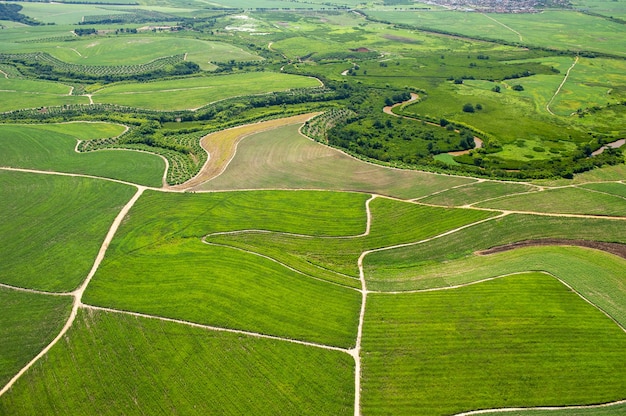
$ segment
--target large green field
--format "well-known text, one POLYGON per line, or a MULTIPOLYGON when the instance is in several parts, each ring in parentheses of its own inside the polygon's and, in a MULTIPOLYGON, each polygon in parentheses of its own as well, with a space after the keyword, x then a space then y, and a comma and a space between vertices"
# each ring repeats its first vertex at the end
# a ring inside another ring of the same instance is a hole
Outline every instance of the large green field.
POLYGON ((316 87, 320 85, 316 79, 268 72, 259 74, 253 73, 231 75, 216 77, 201 77, 182 80, 160 81, 138 84, 125 84, 103 88, 95 92, 93 96, 95 102, 106 103, 159 110, 173 110, 190 109, 202 107, 210 103, 237 96, 244 95, 262 94, 274 91, 282 91, 294 88, 316 87))
POLYGON ((353 359, 347 354, 278 341, 198 329, 171 323, 87 310, 83 310, 65 340, 54 348, 44 362, 39 362, 28 375, 0 400, 0 414, 121 414, 136 415, 149 413, 208 414, 218 410, 225 414, 242 414, 246 413, 332 415, 352 413, 353 375, 353 359))
POLYGON ((78 4, 63 0, 59 3, 8 2, 0 5, 0 415, 391 415, 466 416, 477 414, 616 416, 626 412, 626 150, 625 5, 624 1, 582 0, 538 4, 515 14, 502 11, 530 4, 489 1, 451 3, 404 0, 120 0, 88 1, 78 4))

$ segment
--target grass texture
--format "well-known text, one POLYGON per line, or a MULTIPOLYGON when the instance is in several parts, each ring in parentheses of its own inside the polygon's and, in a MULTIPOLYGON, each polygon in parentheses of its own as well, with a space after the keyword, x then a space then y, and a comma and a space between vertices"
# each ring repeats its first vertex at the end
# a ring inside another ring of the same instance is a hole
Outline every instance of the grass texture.
POLYGON ((2 283, 47 291, 69 291, 77 287, 87 275, 108 230, 115 217, 136 191, 133 187, 101 180, 17 172, 0 171, 0 259, 0 278, 2 283))
POLYGON ((549 405, 556 406, 605 402, 622 399, 626 381, 622 376, 625 369, 626 334, 608 318, 569 290, 554 278, 540 273, 529 273, 499 279, 459 289, 395 296, 373 294, 368 299, 368 312, 364 328, 363 397, 363 414, 403 414, 420 415, 449 414, 476 409, 549 405))
POLYGON ((81 310, 76 323, 61 343, 55 346, 45 360, 38 362, 0 401, 0 413, 20 415, 37 414, 109 415, 178 414, 299 414, 322 415, 352 414, 354 365, 352 358, 347 354, 283 342, 209 331, 177 324, 114 314, 81 310))

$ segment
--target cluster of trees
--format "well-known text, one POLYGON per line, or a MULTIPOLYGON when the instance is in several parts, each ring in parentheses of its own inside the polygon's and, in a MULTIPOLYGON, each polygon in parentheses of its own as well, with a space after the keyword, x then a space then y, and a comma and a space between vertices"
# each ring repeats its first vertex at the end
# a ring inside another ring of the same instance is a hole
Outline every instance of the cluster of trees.
POLYGON ((19 12, 24 8, 21 5, 15 4, 0 3, 0 20, 13 21, 32 26, 43 24, 23 14, 19 12))

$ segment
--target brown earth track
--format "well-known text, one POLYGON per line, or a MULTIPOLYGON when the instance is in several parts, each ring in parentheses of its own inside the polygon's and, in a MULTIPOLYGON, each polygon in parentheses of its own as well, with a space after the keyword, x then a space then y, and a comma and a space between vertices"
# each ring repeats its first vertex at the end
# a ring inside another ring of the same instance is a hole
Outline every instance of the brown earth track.
POLYGON ((550 246, 554 245, 565 246, 578 246, 600 250, 619 256, 626 259, 626 244, 585 240, 546 238, 548 239, 526 240, 495 247, 485 250, 478 251, 474 254, 483 255, 487 255, 511 250, 524 247, 537 246, 550 246))

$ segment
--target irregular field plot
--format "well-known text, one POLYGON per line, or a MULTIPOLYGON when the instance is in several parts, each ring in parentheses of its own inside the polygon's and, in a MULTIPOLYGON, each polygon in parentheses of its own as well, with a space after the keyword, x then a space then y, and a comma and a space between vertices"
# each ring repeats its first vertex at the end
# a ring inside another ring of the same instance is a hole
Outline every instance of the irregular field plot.
POLYGON ((608 313, 617 321, 626 327, 626 282, 623 271, 626 270, 626 260, 604 252, 585 248, 562 246, 530 247, 484 256, 474 256, 444 264, 412 269, 413 277, 405 282, 408 289, 410 283, 423 282, 429 283, 431 287, 445 287, 451 285, 465 284, 508 274, 523 272, 527 270, 541 270, 552 274, 564 281, 588 299, 608 313))
POLYGON ((339 151, 309 140, 298 133, 298 126, 288 126, 261 133, 245 138, 239 145, 235 156, 222 175, 195 188, 201 190, 249 189, 286 189, 290 188, 305 189, 357 190, 365 192, 372 192, 404 198, 414 198, 427 195, 438 190, 473 182, 473 179, 438 175, 421 172, 391 169, 359 161, 339 151))
POLYGON ((541 273, 528 273, 498 279, 459 289, 393 296, 378 294, 369 295, 363 341, 363 414, 405 414, 418 415, 451 414, 475 409, 548 405, 557 406, 605 402, 622 399, 626 386, 626 334, 615 323, 552 277, 541 273))
POLYGON ((423 267, 431 266, 435 268, 441 263, 471 255, 474 251, 483 250, 501 245, 528 240, 545 238, 578 239, 626 243, 626 236, 623 231, 624 227, 622 220, 564 218, 512 214, 502 218, 498 218, 422 244, 373 253, 366 256, 364 260, 364 269, 369 288, 373 290, 407 290, 440 287, 467 282, 454 280, 449 282, 443 278, 434 276, 431 280, 419 276, 423 267))
POLYGON ((352 414, 354 366, 353 359, 347 354, 283 342, 204 330, 167 322, 106 313, 81 310, 73 327, 62 341, 52 349, 46 359, 40 361, 6 394, 0 398, 0 414, 18 414, 128 415, 155 414, 302 414, 321 415, 352 414))
POLYGON ((4 386, 13 376, 37 354, 57 335, 70 313, 72 301, 71 297, 50 296, 23 292, 0 287, 0 386, 4 386))
POLYGON ((298 236, 274 234, 245 233, 230 235, 219 235, 206 237, 208 242, 231 246, 263 254, 276 259, 304 272, 313 273, 321 277, 332 271, 357 278, 359 274, 357 265, 358 259, 363 251, 400 244, 416 242, 464 225, 487 218, 495 214, 482 211, 436 208, 382 198, 376 198, 370 204, 373 219, 369 235, 355 238, 306 238, 298 236), (312 266, 316 266, 327 273, 316 272, 312 266))
MULTIPOLYGON (((210 70, 216 67, 209 62, 225 62, 233 59, 239 62, 243 61, 260 60, 261 58, 230 44, 219 42, 212 42, 194 39, 179 38, 163 36, 121 36, 119 37, 100 37, 61 43, 37 44, 32 47, 33 51, 44 51, 65 62, 84 65, 119 65, 123 62, 123 66, 144 64, 161 57, 187 53, 187 60, 198 64, 203 69, 210 70)), ((31 50, 27 45, 25 51, 31 50)))
POLYGON ((0 100, 0 112, 13 111, 13 110, 77 104, 89 104, 88 97, 74 96, 70 95, 70 87, 56 82, 6 78, 0 73, 0 89, 2 96, 2 100, 0 100))
MULTIPOLYGON (((74 151, 76 144, 75 127, 68 127, 70 134, 43 130, 40 126, 33 127, 22 125, 0 125, 0 132, 0 166, 8 166, 18 168, 36 169, 92 175, 122 180, 149 186, 161 186, 165 165, 163 159, 155 155, 131 151, 119 151, 111 150, 88 153, 78 153, 74 151)), ((79 138, 82 134, 76 134, 79 138)))
POLYGON ((578 188, 562 188, 560 189, 553 189, 529 194, 519 195, 514 195, 496 200, 477 204, 477 206, 499 209, 535 212, 568 213, 575 214, 589 214, 613 216, 626 216, 626 200, 622 197, 597 193, 578 188))
POLYGON ((342 346, 351 346, 355 337, 361 295, 355 290, 313 279, 260 256, 229 248, 212 246, 202 243, 201 238, 210 232, 261 229, 309 234, 352 235, 362 233, 365 228, 365 201, 367 195, 321 192, 252 192, 201 194, 163 194, 149 191, 137 202, 111 245, 106 258, 86 292, 85 301, 89 303, 177 318, 207 324, 241 329, 342 346))
POLYGON ((538 188, 527 185, 514 183, 496 182, 487 181, 447 190, 443 192, 421 199, 420 202, 431 204, 449 206, 459 206, 467 204, 471 204, 488 199, 495 198, 511 194, 532 191, 538 188))
POLYGON ((320 85, 319 81, 313 78, 284 74, 266 72, 242 73, 241 74, 206 77, 195 77, 183 79, 132 84, 122 84, 104 88, 95 92, 93 96, 94 102, 115 104, 157 110, 177 110, 198 108, 217 101, 237 96, 259 94, 298 88, 316 87, 320 85))
POLYGON ((86 292, 84 302, 91 304, 179 319, 209 325, 250 331, 343 347, 352 347, 356 334, 361 297, 358 291, 314 279, 292 271, 268 259, 228 248, 208 246, 196 240, 173 239, 166 243, 123 256, 112 257, 102 264, 86 292))
POLYGON ((622 198, 626 198, 626 184, 622 183, 595 183, 591 184, 587 184, 580 187, 585 188, 622 197, 622 198))
POLYGON ((136 191, 133 187, 101 180, 83 178, 0 171, 0 275, 0 281, 11 285, 50 291, 68 291, 74 289, 87 275, 105 236, 115 217, 136 191))
MULTIPOLYGON (((560 410, 542 410, 532 409, 507 412, 506 416, 585 416, 618 416, 626 413, 626 404, 621 404, 598 407, 590 408, 558 409, 560 410)), ((485 412, 484 415, 500 415, 503 413, 495 411, 493 412, 485 412)))

